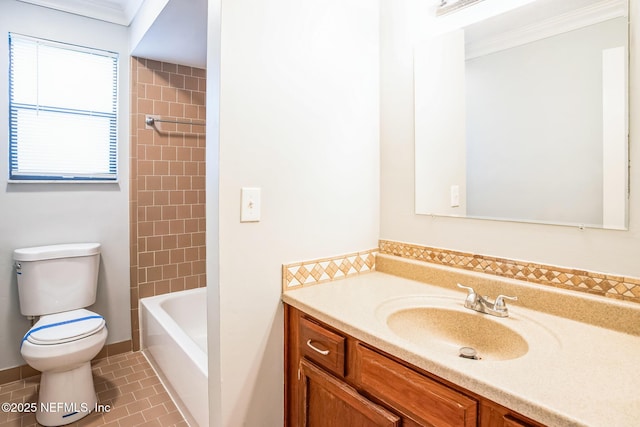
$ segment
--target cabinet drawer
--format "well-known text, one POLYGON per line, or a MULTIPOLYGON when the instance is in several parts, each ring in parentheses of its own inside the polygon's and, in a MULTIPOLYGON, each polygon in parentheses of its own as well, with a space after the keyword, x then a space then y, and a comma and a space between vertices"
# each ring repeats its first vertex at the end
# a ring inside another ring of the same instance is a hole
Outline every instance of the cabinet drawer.
POLYGON ((379 399, 387 404, 404 412, 418 423, 442 427, 467 427, 476 426, 478 409, 476 401, 446 386, 416 372, 389 358, 358 344, 356 348, 356 370, 355 375, 356 381, 362 390, 379 399))
POLYGON ((299 347, 301 355, 315 362, 326 369, 339 376, 344 376, 345 370, 345 337, 335 333, 320 325, 303 317, 300 319, 299 338, 299 347))

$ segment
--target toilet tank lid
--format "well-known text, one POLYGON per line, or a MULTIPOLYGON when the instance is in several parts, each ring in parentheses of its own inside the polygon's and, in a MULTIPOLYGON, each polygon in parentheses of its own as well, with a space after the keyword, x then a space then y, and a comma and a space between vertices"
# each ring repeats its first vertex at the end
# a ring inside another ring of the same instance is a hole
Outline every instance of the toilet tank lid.
POLYGON ((72 244, 63 244, 23 248, 14 250, 13 257, 15 261, 35 261, 60 258, 86 256, 94 255, 100 253, 101 245, 98 243, 74 243, 72 244))

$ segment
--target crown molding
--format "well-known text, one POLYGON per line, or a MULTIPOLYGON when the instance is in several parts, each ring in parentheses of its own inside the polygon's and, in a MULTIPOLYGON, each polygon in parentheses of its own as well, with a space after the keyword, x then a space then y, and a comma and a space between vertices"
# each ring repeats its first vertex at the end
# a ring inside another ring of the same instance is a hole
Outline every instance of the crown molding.
POLYGON ((128 26, 137 12, 143 0, 127 1, 99 0, 18 0, 22 2, 70 13, 121 25, 128 26))

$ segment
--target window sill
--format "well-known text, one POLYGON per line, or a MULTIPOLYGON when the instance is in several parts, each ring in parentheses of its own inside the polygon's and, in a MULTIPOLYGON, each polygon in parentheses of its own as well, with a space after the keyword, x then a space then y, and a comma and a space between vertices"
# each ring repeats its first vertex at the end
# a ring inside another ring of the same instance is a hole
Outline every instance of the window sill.
POLYGON ((9 179, 7 184, 119 184, 120 180, 21 180, 9 179))

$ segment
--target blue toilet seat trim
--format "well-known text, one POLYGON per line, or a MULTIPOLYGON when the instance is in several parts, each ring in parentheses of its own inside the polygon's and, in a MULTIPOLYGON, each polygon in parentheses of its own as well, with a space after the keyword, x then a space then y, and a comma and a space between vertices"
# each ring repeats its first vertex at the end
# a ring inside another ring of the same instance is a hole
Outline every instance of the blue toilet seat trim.
POLYGON ((23 338, 20 347, 21 347, 31 334, 40 330, 64 325, 81 321, 93 319, 105 319, 99 315, 94 315, 92 316, 87 316, 79 318, 49 324, 34 328, 27 332, 23 338))

